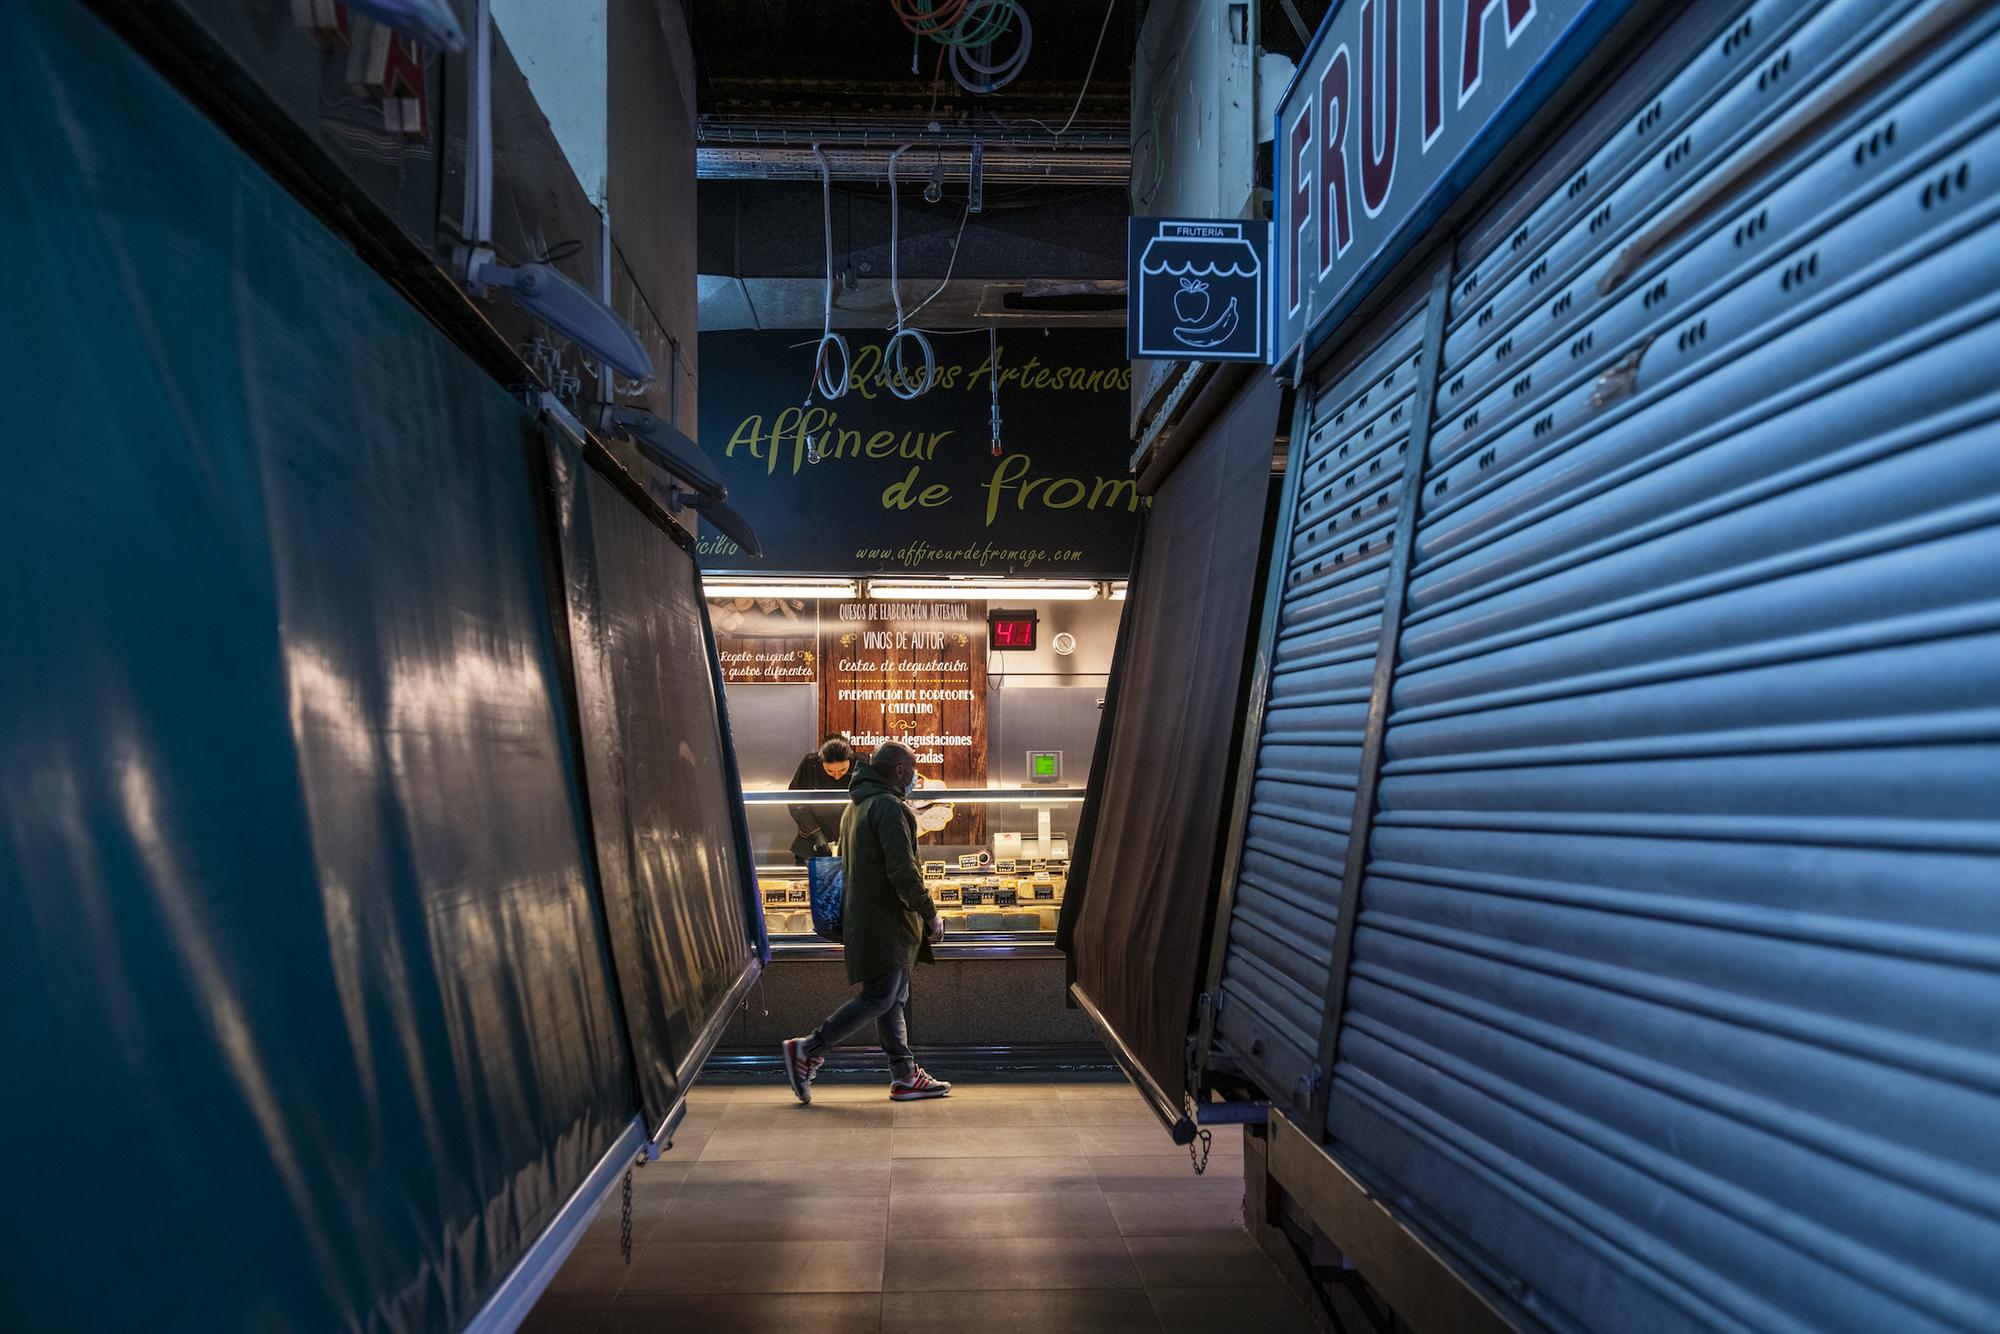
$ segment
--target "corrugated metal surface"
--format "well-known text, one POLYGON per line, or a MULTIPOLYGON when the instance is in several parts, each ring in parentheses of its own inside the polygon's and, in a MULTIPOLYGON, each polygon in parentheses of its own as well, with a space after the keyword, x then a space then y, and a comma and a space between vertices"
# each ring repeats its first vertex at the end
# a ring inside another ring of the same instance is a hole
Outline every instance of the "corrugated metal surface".
POLYGON ((1291 490, 1284 582, 1224 962, 1217 1037, 1274 1096, 1308 1100, 1319 1045, 1340 890, 1381 623, 1392 536, 1403 491, 1428 288, 1420 282, 1380 319, 1387 331, 1363 337, 1315 400, 1312 425, 1291 490))
MULTIPOLYGON (((1840 76, 1875 35, 1934 5, 1749 5, 1680 72, 1636 63, 1661 89, 1580 168, 1533 175, 1500 206, 1530 220, 1460 261, 1330 1105, 1332 1147, 1454 1258, 1552 1328, 1828 1330, 2000 1329, 2000 684, 2000 38, 1991 6, 1817 124, 1603 295, 1598 282, 1640 229, 1809 91, 1840 76)), ((1308 913, 1293 927, 1298 955, 1317 959, 1326 926, 1308 913)))

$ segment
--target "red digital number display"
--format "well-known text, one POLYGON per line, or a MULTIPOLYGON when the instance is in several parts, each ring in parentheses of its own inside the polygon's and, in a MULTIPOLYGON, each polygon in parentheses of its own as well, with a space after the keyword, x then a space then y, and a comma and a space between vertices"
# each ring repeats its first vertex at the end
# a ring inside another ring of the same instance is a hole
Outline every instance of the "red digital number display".
POLYGON ((1036 645, 1037 621, 1033 618, 1004 618, 996 615, 990 622, 990 642, 993 649, 1016 650, 1033 650, 1036 645))

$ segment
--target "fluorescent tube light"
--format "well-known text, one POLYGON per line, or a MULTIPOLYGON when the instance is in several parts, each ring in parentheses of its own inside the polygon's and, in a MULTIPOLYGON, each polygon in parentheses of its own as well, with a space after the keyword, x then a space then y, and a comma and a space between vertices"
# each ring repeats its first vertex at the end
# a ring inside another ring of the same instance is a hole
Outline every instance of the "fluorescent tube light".
POLYGON ((859 587, 855 580, 828 581, 732 580, 712 577, 703 580, 704 593, 708 598, 803 599, 852 599, 858 597, 859 587))
MULTIPOLYGON (((1031 807, 1077 805, 1085 801, 1085 794, 1078 788, 1024 788, 1016 791, 921 789, 919 800, 933 802, 961 802, 968 805, 1011 805, 1031 807)), ((746 805, 848 805, 852 799, 846 791, 833 792, 790 789, 754 789, 743 792, 746 805)))
POLYGON ((1092 600, 1099 596, 1099 587, 1095 582, 1066 580, 1003 579, 999 580, 932 581, 870 581, 869 594, 874 600, 889 601, 959 597, 986 598, 1000 597, 1050 601, 1071 601, 1092 600))
POLYGON ((1121 601, 1126 599, 1128 585, 1126 580, 1111 581, 1108 596, 1110 600, 1121 601))

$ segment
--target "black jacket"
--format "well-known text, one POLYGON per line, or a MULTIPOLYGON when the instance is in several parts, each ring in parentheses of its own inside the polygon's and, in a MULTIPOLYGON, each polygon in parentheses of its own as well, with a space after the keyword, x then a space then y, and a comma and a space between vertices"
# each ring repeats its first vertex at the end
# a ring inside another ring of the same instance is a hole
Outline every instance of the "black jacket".
MULTIPOLYGON (((799 833, 790 846, 794 856, 802 860, 820 852, 819 844, 839 839, 840 822, 846 808, 842 805, 826 804, 822 805, 792 805, 787 808, 799 833)), ((817 753, 813 751, 801 760, 788 786, 789 790, 846 791, 859 764, 851 765, 847 776, 838 780, 828 775, 817 753)))
POLYGON ((887 972, 910 969, 915 962, 934 962, 926 931, 939 910, 926 892, 917 851, 915 819, 903 796, 873 766, 857 763, 840 841, 844 875, 844 906, 842 941, 849 983, 864 983, 887 972))

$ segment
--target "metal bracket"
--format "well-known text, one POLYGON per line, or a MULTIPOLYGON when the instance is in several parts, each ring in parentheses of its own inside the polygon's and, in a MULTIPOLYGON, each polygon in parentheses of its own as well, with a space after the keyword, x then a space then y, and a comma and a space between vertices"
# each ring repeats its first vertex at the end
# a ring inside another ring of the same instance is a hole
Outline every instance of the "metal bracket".
POLYGON ((1200 1102, 1196 1104, 1196 1123, 1202 1125, 1239 1125, 1268 1123, 1271 1107, 1268 1101, 1239 1100, 1234 1101, 1200 1102))
POLYGON ((1302 44, 1309 46, 1312 40, 1312 33, 1305 23, 1296 5, 1294 0, 1279 0, 1281 8, 1302 44))

